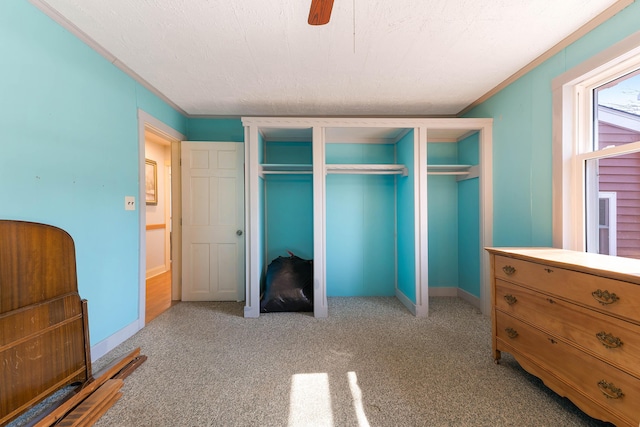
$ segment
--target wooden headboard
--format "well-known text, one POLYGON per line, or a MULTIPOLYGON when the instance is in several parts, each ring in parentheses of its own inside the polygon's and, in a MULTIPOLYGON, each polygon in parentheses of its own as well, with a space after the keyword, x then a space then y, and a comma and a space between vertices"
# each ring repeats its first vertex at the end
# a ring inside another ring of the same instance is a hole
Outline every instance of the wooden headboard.
POLYGON ((58 228, 47 225, 20 221, 0 220, 0 425, 5 424, 31 406, 62 387, 73 383, 90 381, 91 377, 91 363, 86 300, 82 300, 78 294, 74 242, 69 234, 58 228))

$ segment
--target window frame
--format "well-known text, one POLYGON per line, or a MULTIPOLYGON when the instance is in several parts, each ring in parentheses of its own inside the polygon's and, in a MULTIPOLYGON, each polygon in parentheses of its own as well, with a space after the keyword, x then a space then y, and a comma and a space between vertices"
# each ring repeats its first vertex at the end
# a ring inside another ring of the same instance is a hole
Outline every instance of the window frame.
POLYGON ((553 124, 553 186, 552 191, 553 213, 553 247, 586 252, 585 184, 586 164, 587 160, 621 155, 640 150, 640 142, 595 151, 591 149, 593 129, 592 123, 593 111, 591 91, 606 82, 624 75, 640 66, 640 32, 637 32, 555 78, 552 82, 553 102, 552 116, 553 124))
MULTIPOLYGON (((617 221, 610 220, 617 217, 617 192, 608 192, 598 191, 598 203, 602 200, 607 200, 607 216, 608 222, 607 226, 608 242, 608 255, 617 256, 617 221)), ((598 227, 594 227, 594 232, 600 233, 600 225, 598 221, 598 227)), ((599 253, 600 246, 600 242, 594 240, 594 247, 596 241, 598 244, 597 250, 599 253)), ((592 228, 588 228, 589 231, 592 228)))

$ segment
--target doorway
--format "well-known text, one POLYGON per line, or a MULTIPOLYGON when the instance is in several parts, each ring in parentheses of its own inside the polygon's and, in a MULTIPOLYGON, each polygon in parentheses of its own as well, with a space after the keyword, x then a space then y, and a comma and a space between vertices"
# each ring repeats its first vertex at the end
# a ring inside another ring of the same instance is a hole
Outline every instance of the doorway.
POLYGON ((172 306, 171 290, 172 282, 171 273, 172 269, 171 242, 172 229, 171 216, 171 140, 150 126, 145 126, 145 171, 146 263, 145 279, 146 297, 145 319, 147 323, 172 306))
POLYGON ((186 137, 144 111, 138 110, 139 124, 140 187, 139 196, 140 239, 139 264, 139 293, 140 297, 139 314, 139 327, 141 328, 171 306, 181 299, 180 263, 181 258, 180 241, 181 241, 179 220, 180 216, 180 166, 179 162, 180 142, 186 137))

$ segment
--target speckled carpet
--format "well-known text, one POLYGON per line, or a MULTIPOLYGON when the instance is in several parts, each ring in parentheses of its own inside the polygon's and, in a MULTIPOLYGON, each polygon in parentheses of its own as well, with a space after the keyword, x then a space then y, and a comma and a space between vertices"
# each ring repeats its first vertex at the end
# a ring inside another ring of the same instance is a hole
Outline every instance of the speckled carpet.
POLYGON ((429 318, 415 318, 394 298, 329 298, 329 318, 317 320, 308 313, 268 313, 254 319, 243 319, 243 303, 179 303, 157 318, 133 337, 94 364, 94 371, 138 347, 149 359, 125 381, 122 398, 98 421, 97 426, 359 426, 603 426, 545 387, 539 380, 522 370, 510 355, 505 353, 499 366, 492 361, 490 342, 490 319, 464 301, 456 298, 431 298, 429 318))

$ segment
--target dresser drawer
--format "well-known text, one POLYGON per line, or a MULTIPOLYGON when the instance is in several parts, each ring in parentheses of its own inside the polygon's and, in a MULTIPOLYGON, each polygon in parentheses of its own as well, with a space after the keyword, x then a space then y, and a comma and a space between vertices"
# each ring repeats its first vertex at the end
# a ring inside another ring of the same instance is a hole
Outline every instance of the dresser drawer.
POLYGON ((495 286, 495 307, 499 310, 521 319, 551 333, 562 337, 592 352, 606 361, 624 369, 640 377, 640 326, 635 324, 587 309, 511 283, 496 279, 495 286))
POLYGON ((572 385, 573 388, 607 410, 629 420, 631 425, 637 425, 640 421, 640 383, 639 379, 597 359, 550 335, 504 313, 497 311, 496 316, 497 338, 498 350, 512 352, 517 359, 519 355, 527 357, 572 385))
POLYGON ((533 262, 501 256, 495 256, 494 266, 495 278, 511 282, 576 302, 606 313, 624 317, 632 321, 640 323, 640 289, 638 285, 585 273, 550 266, 533 262))

